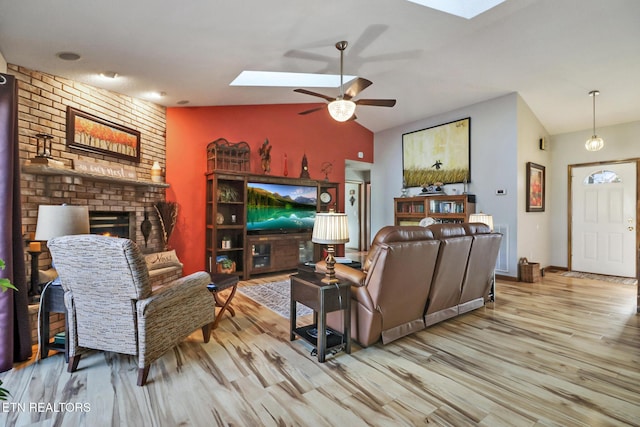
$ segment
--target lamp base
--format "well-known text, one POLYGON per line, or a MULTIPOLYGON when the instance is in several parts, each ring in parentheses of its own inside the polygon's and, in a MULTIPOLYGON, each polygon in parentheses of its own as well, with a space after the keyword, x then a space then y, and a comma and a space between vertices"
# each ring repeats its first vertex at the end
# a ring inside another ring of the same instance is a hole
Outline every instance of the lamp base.
POLYGON ((321 278, 321 282, 328 284, 332 284, 339 283, 340 281, 339 279, 334 276, 335 277, 329 277, 327 274, 322 280, 321 278))

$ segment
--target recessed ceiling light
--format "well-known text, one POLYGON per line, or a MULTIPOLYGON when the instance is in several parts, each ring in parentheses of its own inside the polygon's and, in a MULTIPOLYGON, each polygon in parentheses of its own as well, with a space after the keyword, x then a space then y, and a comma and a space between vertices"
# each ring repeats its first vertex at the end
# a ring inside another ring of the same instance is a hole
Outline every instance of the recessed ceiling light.
POLYGON ((80 59, 82 57, 78 54, 73 52, 60 52, 55 55, 59 58, 59 59, 67 61, 76 61, 80 59))
MULTIPOLYGON (((242 71, 230 84, 230 86, 257 86, 280 87, 317 87, 336 88, 340 86, 340 75, 302 73, 278 72, 256 71, 242 71)), ((346 84, 358 76, 344 75, 344 82, 346 84)))
POLYGON ((408 1, 447 13, 468 19, 470 19, 504 2, 506 0, 408 0, 408 1))
POLYGON ((178 101, 177 104, 180 105, 185 105, 189 103, 191 101, 187 100, 180 100, 182 101, 178 101))
POLYGON ((115 72, 111 71, 106 71, 101 73, 100 72, 100 76, 105 78, 114 79, 119 75, 115 72))
POLYGON ((160 99, 166 96, 167 95, 166 92, 162 91, 163 92, 151 92, 147 93, 146 98, 151 99, 160 99))

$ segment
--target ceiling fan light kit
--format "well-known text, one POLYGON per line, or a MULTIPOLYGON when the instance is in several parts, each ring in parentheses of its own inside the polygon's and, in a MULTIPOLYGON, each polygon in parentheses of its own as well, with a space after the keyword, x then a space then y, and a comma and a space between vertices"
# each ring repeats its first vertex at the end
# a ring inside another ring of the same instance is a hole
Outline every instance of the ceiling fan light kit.
POLYGON ((339 122, 344 122, 350 119, 354 115, 355 111, 356 105, 353 101, 342 99, 336 99, 328 104, 328 109, 329 113, 333 119, 339 122))
POLYGON ((589 151, 599 151, 604 147, 604 143, 603 139, 597 136, 595 128, 595 97, 601 93, 597 90, 593 90, 588 93, 593 99, 593 133, 591 137, 587 140, 585 144, 585 148, 589 151))
MULTIPOLYGON (((303 89, 295 89, 294 92, 301 93, 325 99, 328 102, 327 109, 331 117, 338 122, 344 122, 355 118, 355 113, 356 105, 392 107, 396 104, 396 99, 362 99, 355 101, 351 100, 355 97, 363 90, 373 83, 369 80, 359 77, 354 80, 346 90, 344 88, 344 76, 343 71, 344 55, 344 51, 348 45, 348 41, 341 41, 336 43, 335 47, 340 51, 340 94, 337 98, 303 89)), ((304 115, 323 109, 319 107, 300 112, 299 114, 304 115)))

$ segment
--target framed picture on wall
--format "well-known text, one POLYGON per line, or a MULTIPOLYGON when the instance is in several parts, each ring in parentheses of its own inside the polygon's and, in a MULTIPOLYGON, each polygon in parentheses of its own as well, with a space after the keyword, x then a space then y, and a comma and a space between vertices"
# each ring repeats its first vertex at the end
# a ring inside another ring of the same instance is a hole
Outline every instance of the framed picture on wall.
POLYGON ((527 189, 526 206, 526 212, 544 212, 545 208, 545 167, 536 163, 528 162, 526 168, 526 185, 527 189))
POLYGON ((66 132, 67 146, 84 151, 98 153, 133 161, 140 163, 140 132, 67 106, 67 127, 66 132))
POLYGON ((463 119, 413 132, 407 133, 402 135, 403 149, 403 179, 406 187, 425 187, 437 183, 448 184, 470 182, 470 118, 463 119))

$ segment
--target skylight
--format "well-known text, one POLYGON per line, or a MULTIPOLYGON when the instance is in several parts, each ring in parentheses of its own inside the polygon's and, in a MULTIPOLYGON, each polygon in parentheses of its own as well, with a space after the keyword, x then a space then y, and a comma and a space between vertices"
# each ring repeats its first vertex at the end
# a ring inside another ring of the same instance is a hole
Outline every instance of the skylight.
MULTIPOLYGON (((254 71, 242 71, 230 84, 230 86, 257 86, 280 87, 314 87, 337 88, 340 86, 340 75, 300 73, 280 72, 254 71)), ((358 76, 344 75, 343 80, 345 85, 358 76)))
POLYGON ((506 0, 407 0, 414 3, 454 15, 468 19, 470 19, 504 2, 506 0))

